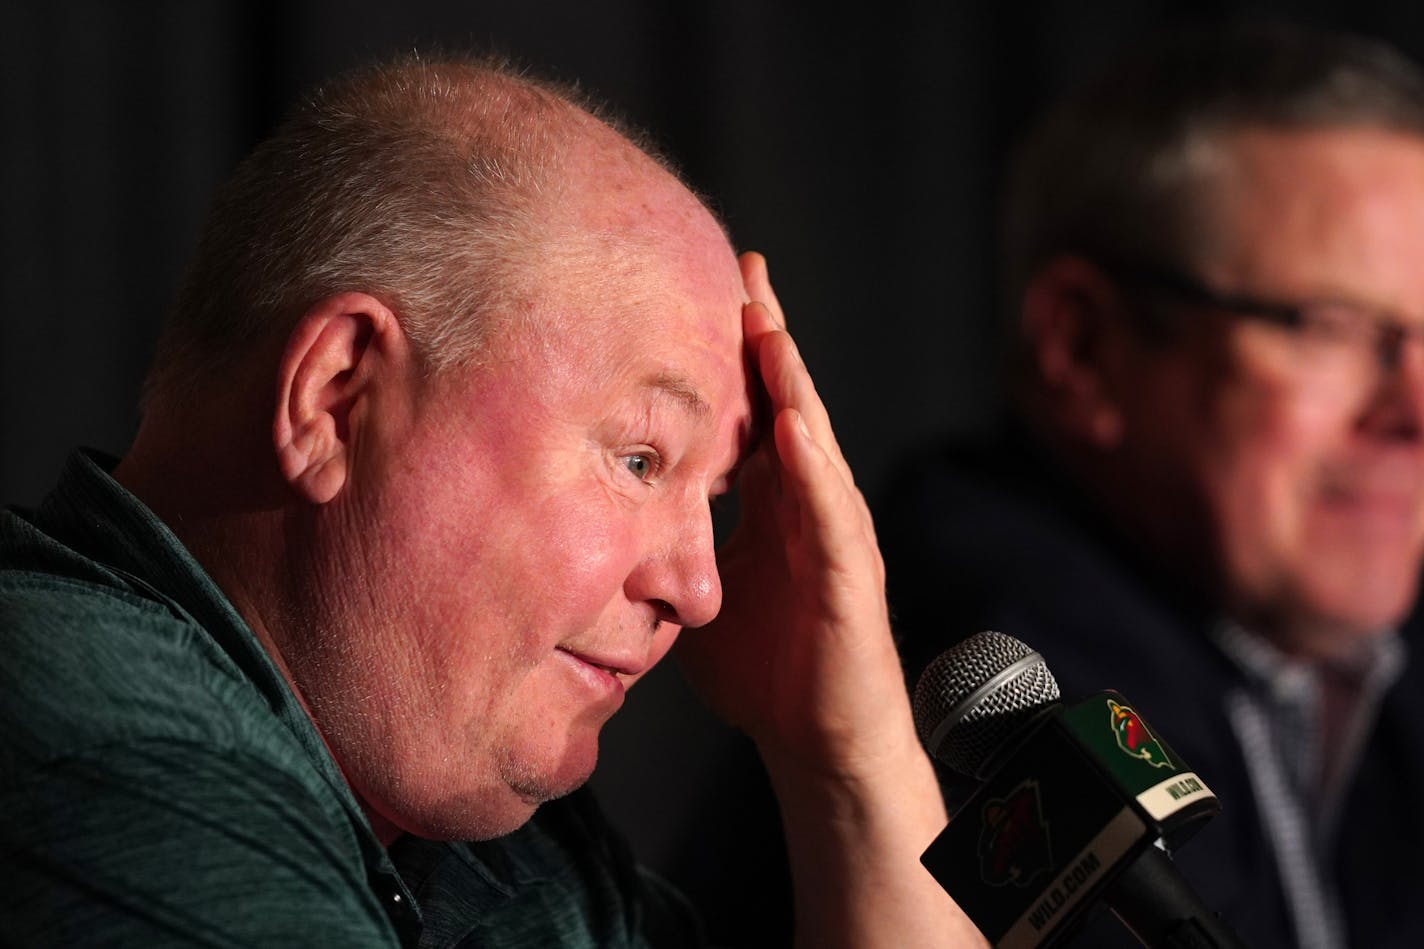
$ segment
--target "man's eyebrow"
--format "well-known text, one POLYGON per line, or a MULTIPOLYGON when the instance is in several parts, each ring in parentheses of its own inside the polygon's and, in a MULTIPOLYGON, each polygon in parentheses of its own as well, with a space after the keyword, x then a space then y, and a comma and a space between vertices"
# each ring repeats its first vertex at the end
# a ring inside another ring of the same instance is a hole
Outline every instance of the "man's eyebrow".
POLYGON ((684 407, 689 413, 700 419, 708 416, 712 409, 693 384, 681 376, 669 373, 660 373, 645 380, 644 387, 669 396, 684 407))

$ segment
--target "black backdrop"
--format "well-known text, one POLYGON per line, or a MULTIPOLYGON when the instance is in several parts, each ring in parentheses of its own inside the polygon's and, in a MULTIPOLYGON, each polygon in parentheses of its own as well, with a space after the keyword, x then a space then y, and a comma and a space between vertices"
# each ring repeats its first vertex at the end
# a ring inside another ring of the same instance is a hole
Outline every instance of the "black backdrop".
MULTIPOLYGON (((1183 4, 1151 0, 1107 0, 1089 5, 1058 0, 791 4, 762 0, 466 0, 0 0, 0 420, 0 500, 36 501, 74 443, 122 451, 136 423, 135 398, 157 325, 194 237, 210 190, 305 86, 347 65, 399 49, 442 47, 502 51, 545 75, 577 81, 654 135, 724 215, 740 247, 761 249, 865 491, 875 496, 897 455, 939 433, 964 430, 986 419, 997 405, 996 356, 1002 335, 993 312, 992 216, 1004 151, 1024 119, 1046 98, 1135 36, 1194 17, 1263 13, 1380 35, 1417 58, 1424 52, 1424 4, 1376 1, 1183 4)), ((728 833, 686 865, 683 844, 717 827, 686 822, 689 805, 722 797, 750 752, 706 721, 671 670, 649 678, 609 732, 597 782, 644 858, 690 880, 722 870, 728 833)), ((742 890, 719 915, 754 911, 757 897, 742 890)), ((774 877, 763 897, 779 900, 774 877)))
POLYGON ((136 423, 135 397, 158 321, 188 253, 212 188, 303 88, 341 68, 394 50, 437 46, 501 51, 541 73, 578 82, 653 134, 727 219, 738 246, 762 250, 864 489, 874 494, 896 454, 930 434, 973 426, 994 408, 998 329, 993 310, 992 217, 1004 149, 1042 100, 1145 31, 1191 18, 1245 12, 1281 15, 1381 35, 1417 57, 1424 52, 1424 5, 1385 0, 1197 4, 1192 10, 1160 0, 915 2, 791 4, 765 0, 402 0, 0 0, 0 405, 0 499, 36 501, 73 443, 122 450, 136 423))

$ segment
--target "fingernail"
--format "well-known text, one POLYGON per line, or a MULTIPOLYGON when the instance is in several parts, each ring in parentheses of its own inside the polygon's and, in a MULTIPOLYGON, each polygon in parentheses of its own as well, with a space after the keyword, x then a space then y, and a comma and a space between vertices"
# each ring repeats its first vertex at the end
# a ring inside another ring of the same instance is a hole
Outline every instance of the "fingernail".
POLYGON ((810 434, 803 417, 798 411, 795 417, 798 431, 805 437, 809 439, 810 438, 810 434))

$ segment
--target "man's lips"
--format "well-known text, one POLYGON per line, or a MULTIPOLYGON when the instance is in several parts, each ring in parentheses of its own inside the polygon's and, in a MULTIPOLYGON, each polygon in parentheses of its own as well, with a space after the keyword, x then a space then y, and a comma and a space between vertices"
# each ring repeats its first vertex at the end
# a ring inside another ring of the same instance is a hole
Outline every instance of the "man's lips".
POLYGON ((566 654, 580 662, 613 676, 635 676, 646 669, 646 657, 623 656, 601 652, 586 652, 560 645, 557 650, 566 654))
POLYGON ((1391 485, 1383 486, 1359 483, 1351 485, 1330 485, 1318 496, 1326 509, 1343 515, 1370 518, 1382 518, 1395 521, 1401 529, 1411 529, 1424 505, 1417 489, 1400 489, 1391 485))
POLYGON ((1399 505, 1418 504, 1424 479, 1424 453, 1401 451, 1369 462, 1359 461, 1327 465, 1320 471, 1317 484, 1322 496, 1330 500, 1399 505))

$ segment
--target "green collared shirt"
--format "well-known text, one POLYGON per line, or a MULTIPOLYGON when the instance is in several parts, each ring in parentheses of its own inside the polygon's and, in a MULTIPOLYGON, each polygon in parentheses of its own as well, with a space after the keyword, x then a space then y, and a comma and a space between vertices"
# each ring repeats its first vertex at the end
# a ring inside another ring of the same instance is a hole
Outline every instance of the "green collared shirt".
POLYGON ((544 807, 528 825, 505 839, 471 844, 402 839, 388 852, 380 845, 316 731, 259 643, 223 595, 163 523, 107 475, 98 459, 82 453, 71 458, 56 488, 35 512, 0 512, 0 942, 7 945, 426 946, 574 947, 699 945, 698 921, 676 894, 639 870, 585 792, 544 807))

